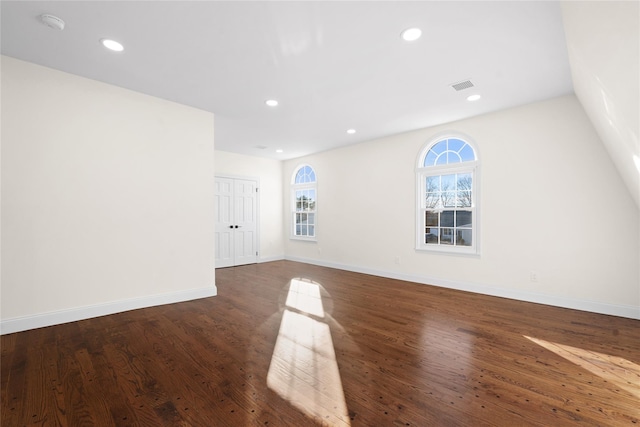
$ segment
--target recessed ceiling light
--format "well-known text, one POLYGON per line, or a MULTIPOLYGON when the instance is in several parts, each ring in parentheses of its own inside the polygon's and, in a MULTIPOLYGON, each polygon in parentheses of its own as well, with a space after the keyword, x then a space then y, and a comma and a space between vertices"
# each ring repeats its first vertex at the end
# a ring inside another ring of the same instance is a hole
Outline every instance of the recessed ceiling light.
POLYGON ((422 33, 422 31, 418 28, 410 28, 405 30, 401 33, 401 37, 406 41, 414 41, 420 38, 422 33))
POLYGON ((346 132, 349 134, 355 134, 356 132, 356 130, 354 129, 348 129, 346 132))
POLYGON ((109 39, 101 39, 100 41, 102 45, 108 49, 109 49, 116 52, 120 52, 124 50, 124 49, 123 45, 116 41, 109 39))
POLYGON ((467 98, 468 101, 476 101, 480 99, 481 97, 481 95, 475 94, 473 95, 471 95, 468 97, 467 98))
POLYGON ((276 153, 283 153, 284 150, 282 149, 276 149, 276 153))
POLYGON ((278 101, 273 99, 268 99, 270 100, 266 100, 265 103, 267 106, 274 107, 279 105, 278 101))

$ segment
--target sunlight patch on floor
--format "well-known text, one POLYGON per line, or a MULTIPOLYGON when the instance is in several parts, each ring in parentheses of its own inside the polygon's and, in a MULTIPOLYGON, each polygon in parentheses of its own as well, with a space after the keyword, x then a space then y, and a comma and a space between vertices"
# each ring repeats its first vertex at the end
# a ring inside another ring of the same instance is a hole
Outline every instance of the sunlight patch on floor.
POLYGON ((310 282, 295 279, 291 282, 279 330, 267 377, 267 385, 274 392, 310 417, 332 425, 350 426, 350 422, 329 325, 322 321, 324 314, 319 285, 310 282))
POLYGON ((635 397, 640 398, 640 366, 626 359, 619 357, 582 349, 566 345, 551 342, 527 336, 523 336, 531 341, 555 353, 569 361, 575 364, 629 392, 635 397))
POLYGON ((286 306, 297 310, 301 312, 322 318, 324 318, 324 310, 320 292, 320 286, 316 283, 300 280, 302 279, 292 279, 290 283, 289 291, 287 295, 286 306))

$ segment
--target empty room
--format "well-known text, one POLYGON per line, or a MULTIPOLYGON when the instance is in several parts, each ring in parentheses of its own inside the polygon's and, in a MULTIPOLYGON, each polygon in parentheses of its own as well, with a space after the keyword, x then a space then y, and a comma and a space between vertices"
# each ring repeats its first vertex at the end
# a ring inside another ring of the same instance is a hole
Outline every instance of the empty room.
POLYGON ((0 425, 8 426, 634 426, 640 422, 640 1, 5 1, 0 2, 0 218, 0 425))

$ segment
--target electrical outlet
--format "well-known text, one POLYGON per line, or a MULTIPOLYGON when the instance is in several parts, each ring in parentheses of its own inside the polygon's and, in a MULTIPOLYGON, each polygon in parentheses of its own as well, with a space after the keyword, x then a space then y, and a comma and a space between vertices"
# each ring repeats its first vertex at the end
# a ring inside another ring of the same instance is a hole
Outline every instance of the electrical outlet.
POLYGON ((530 274, 530 281, 533 282, 538 282, 539 280, 539 275, 537 271, 531 271, 530 274))
POLYGON ((395 259, 395 264, 398 264, 398 266, 401 262, 401 260, 399 256, 396 256, 395 259))

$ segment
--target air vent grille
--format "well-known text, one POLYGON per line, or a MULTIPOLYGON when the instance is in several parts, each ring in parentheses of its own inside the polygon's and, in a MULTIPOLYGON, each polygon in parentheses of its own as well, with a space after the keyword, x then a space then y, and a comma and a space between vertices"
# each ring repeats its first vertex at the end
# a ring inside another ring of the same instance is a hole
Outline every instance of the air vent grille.
POLYGON ((470 80, 466 80, 464 81, 452 84, 451 83, 451 87, 455 89, 457 91, 459 91, 473 87, 474 87, 474 85, 470 80))

